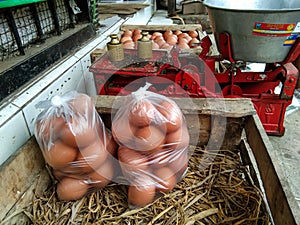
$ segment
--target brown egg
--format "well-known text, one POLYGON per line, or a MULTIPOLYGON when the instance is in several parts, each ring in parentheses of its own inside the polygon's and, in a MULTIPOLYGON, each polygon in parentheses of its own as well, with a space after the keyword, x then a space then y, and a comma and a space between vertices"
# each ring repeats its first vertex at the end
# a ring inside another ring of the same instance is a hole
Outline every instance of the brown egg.
POLYGON ((190 48, 195 48, 199 46, 197 45, 201 42, 196 38, 192 38, 189 42, 189 44, 190 48))
POLYGON ((132 33, 133 36, 139 34, 141 34, 141 29, 134 29, 132 33))
POLYGON ((128 191, 128 202, 131 208, 132 207, 143 207, 147 205, 153 201, 155 196, 155 186, 153 182, 151 181, 149 184, 149 180, 151 180, 151 178, 145 178, 147 177, 144 178, 145 184, 144 186, 129 186, 128 191))
POLYGON ((140 153, 128 148, 121 146, 120 146, 118 150, 118 157, 120 164, 120 166, 125 177, 131 182, 135 179, 136 179, 136 176, 141 176, 145 173, 144 172, 148 170, 148 160, 146 156, 141 154, 140 153))
POLYGON ((156 42, 159 46, 160 50, 162 47, 162 46, 166 44, 165 40, 160 40, 156 42))
POLYGON ((64 144, 64 143, 59 140, 58 140, 51 144, 51 146, 50 149, 45 149, 45 151, 43 151, 43 154, 46 161, 51 167, 59 169, 64 167, 75 160, 78 152, 78 149, 72 147, 64 144))
POLYGON ((64 125, 65 121, 63 117, 51 116, 53 117, 48 118, 44 118, 36 122, 36 133, 38 137, 37 138, 41 141, 42 141, 45 147, 44 148, 50 143, 56 141, 59 137, 59 131, 60 131, 62 126, 64 125))
POLYGON ((61 180, 67 175, 65 173, 61 171, 56 169, 52 169, 52 173, 55 178, 60 181, 61 180))
POLYGON ((173 47, 174 46, 167 44, 169 43, 166 43, 164 44, 159 48, 164 49, 172 49, 173 47))
POLYGON ((179 42, 178 45, 179 48, 184 49, 189 49, 190 48, 188 44, 183 42, 179 42))
POLYGON ((152 34, 152 37, 162 36, 161 37, 164 35, 160 32, 155 32, 152 34))
POLYGON ((134 44, 133 40, 128 40, 123 43, 123 47, 127 49, 134 49, 135 47, 135 42, 134 44))
POLYGON ((74 96, 74 98, 69 101, 68 104, 70 106, 74 113, 79 113, 84 116, 86 117, 90 117, 94 111, 94 106, 91 99, 88 95, 82 93, 78 93, 78 94, 74 96))
POLYGON ((106 150, 111 156, 116 157, 117 155, 117 150, 118 146, 117 144, 110 133, 108 132, 107 131, 105 136, 106 138, 106 150))
POLYGON ((134 34, 132 38, 133 41, 136 42, 140 39, 142 38, 142 34, 134 34))
POLYGON ((113 120, 112 125, 112 134, 116 142, 120 145, 126 146, 126 147, 130 148, 134 148, 135 146, 133 139, 137 128, 130 123, 129 122, 127 118, 121 117, 122 118, 115 119, 113 120))
POLYGON ((127 41, 133 41, 131 37, 127 36, 125 36, 120 39, 120 40, 124 45, 126 42, 127 41))
POLYGON ((159 41, 164 41, 165 43, 165 40, 163 36, 156 36, 154 39, 154 40, 157 44, 159 41))
POLYGON ((173 34, 174 33, 170 30, 166 30, 163 34, 164 39, 166 40, 168 37, 169 36, 173 34))
POLYGON ((103 164, 103 163, 106 159, 108 154, 104 145, 103 142, 98 139, 96 139, 98 140, 89 145, 83 148, 81 148, 76 160, 76 161, 73 166, 78 168, 81 172, 85 173, 93 171, 103 164))
POLYGON ((184 32, 180 33, 178 36, 177 34, 178 38, 179 39, 186 38, 190 36, 186 33, 182 33, 184 32))
POLYGON ((159 49, 160 48, 158 44, 154 42, 152 42, 152 49, 159 49))
POLYGON ((189 36, 193 38, 197 38, 198 36, 198 32, 194 30, 192 30, 188 32, 189 36))
POLYGON ((88 179, 88 183, 94 187, 98 188, 102 188, 109 184, 112 179, 114 175, 114 168, 113 164, 111 160, 106 160, 101 166, 91 173, 90 173, 87 175, 88 179))
POLYGON ((164 167, 169 165, 171 160, 172 159, 174 154, 174 150, 172 148, 168 148, 166 145, 162 145, 161 147, 150 153, 146 152, 148 153, 146 154, 148 158, 149 168, 153 170, 156 169, 164 167))
POLYGON ((57 186, 57 190, 56 191, 59 199, 62 200, 69 201, 76 200, 81 198, 86 194, 88 190, 88 186, 85 182, 85 181, 73 178, 67 177, 66 177, 60 181, 57 186))
POLYGON ((182 44, 183 43, 188 44, 188 40, 185 38, 182 38, 178 39, 178 44, 182 44))
POLYGON ((166 142, 169 147, 175 149, 179 149, 186 148, 189 144, 190 139, 189 138, 189 134, 187 130, 186 126, 182 126, 182 127, 172 132, 169 132, 166 136, 166 142))
POLYGON ((137 130, 135 134, 135 150, 143 152, 144 151, 154 150, 163 144, 165 140, 165 133, 164 133, 158 128, 152 125, 144 127, 137 129, 137 130))
POLYGON ((129 122, 135 126, 142 127, 150 125, 151 121, 153 121, 156 111, 155 107, 149 101, 145 100, 140 100, 134 104, 130 110, 128 117, 129 118, 129 122))
POLYGON ((182 176, 187 168, 188 164, 188 158, 187 149, 183 149, 174 153, 173 152, 173 157, 170 161, 168 165, 169 168, 176 174, 177 178, 178 179, 182 178, 182 176))
POLYGON ((178 39, 176 35, 171 35, 167 37, 166 42, 170 45, 175 45, 177 43, 178 39))
POLYGON ((167 132, 172 132, 178 129, 182 124, 182 114, 180 109, 176 104, 175 102, 166 101, 162 101, 159 105, 156 106, 157 109, 161 114, 164 118, 164 119, 166 126, 167 132))
POLYGON ((183 31, 177 30, 173 33, 177 36, 180 35, 182 32, 183 31))
POLYGON ((159 169, 158 169, 154 172, 155 178, 156 190, 158 191, 165 192, 165 193, 169 192, 173 189, 176 184, 176 176, 174 172, 169 168, 168 167, 164 167, 159 169))
POLYGON ((130 30, 125 30, 122 35, 123 37, 127 36, 128 37, 132 37, 133 32, 130 30))
POLYGON ((185 37, 189 43, 191 40, 193 40, 191 39, 193 38, 188 35, 189 36, 185 37))
POLYGON ((97 130, 94 128, 99 126, 96 123, 94 127, 85 119, 81 117, 75 117, 77 118, 73 118, 68 122, 70 123, 65 123, 60 132, 60 139, 66 144, 73 147, 77 147, 81 148, 93 143, 97 136, 97 130))

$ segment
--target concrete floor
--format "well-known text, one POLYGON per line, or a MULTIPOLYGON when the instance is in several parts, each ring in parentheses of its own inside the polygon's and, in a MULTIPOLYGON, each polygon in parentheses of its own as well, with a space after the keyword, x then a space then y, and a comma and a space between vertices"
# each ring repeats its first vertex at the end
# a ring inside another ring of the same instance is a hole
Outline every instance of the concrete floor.
POLYGON ((286 112, 284 124, 285 128, 285 133, 283 137, 268 136, 271 142, 276 153, 277 157, 280 162, 286 177, 297 202, 299 206, 299 213, 300 211, 300 163, 299 165, 300 159, 300 96, 298 91, 294 92, 299 95, 294 95, 293 103, 288 107, 286 112))

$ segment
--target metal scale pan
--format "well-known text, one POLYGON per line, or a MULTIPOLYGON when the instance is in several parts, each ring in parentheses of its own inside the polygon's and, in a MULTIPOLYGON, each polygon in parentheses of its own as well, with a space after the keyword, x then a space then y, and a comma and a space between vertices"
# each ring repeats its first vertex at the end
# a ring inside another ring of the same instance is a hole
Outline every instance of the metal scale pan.
POLYGON ((261 62, 266 63, 283 62, 288 54, 293 44, 298 37, 300 32, 300 0, 278 0, 274 1, 258 0, 204 0, 204 5, 207 6, 209 16, 218 47, 219 47, 219 33, 230 33, 231 48, 234 59, 249 62, 261 62))

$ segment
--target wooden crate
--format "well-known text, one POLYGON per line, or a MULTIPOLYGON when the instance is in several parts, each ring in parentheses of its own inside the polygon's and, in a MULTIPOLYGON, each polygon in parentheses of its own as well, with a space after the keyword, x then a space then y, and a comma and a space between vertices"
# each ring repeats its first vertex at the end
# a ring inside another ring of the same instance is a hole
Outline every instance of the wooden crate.
MULTIPOLYGON (((249 163, 252 176, 257 184, 265 195, 266 205, 272 215, 276 225, 288 225, 299 224, 300 219, 299 209, 290 190, 287 182, 274 155, 272 146, 260 122, 252 103, 250 99, 193 99, 193 104, 190 106, 184 98, 173 98, 182 110, 186 118, 190 135, 194 140, 198 140, 198 144, 203 145, 207 145, 213 148, 218 147, 225 148, 240 147, 243 160, 249 163), (200 128, 194 125, 199 122, 201 124, 200 128), (226 120, 226 126, 222 123, 226 120)), ((4 165, 0 169, 0 175, 1 183, 0 190, 1 194, 0 201, 0 220, 5 224, 24 224, 28 219, 24 212, 32 207, 34 193, 41 193, 49 186, 50 179, 41 153, 34 137, 33 137, 4 165)), ((105 96, 98 96, 93 99, 97 109, 107 127, 110 127, 111 116, 123 101, 125 97, 105 96)))
POLYGON ((167 25, 140 25, 123 24, 120 28, 121 31, 139 29, 145 31, 153 32, 158 31, 160 32, 168 30, 177 31, 175 30, 187 31, 196 30, 202 32, 202 26, 199 24, 195 24, 179 25, 175 24, 167 25))

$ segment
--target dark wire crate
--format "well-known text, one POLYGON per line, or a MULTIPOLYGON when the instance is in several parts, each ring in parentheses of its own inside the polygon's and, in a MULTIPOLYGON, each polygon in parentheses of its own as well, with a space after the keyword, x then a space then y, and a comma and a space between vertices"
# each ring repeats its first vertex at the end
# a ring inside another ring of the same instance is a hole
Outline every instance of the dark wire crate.
POLYGON ((19 6, 4 8, 0 8, 0 61, 4 61, 9 58, 15 57, 26 54, 26 50, 31 47, 32 44, 42 42, 49 37, 53 35, 59 35, 64 30, 70 28, 73 24, 72 17, 72 13, 67 0, 48 0, 19 6))

